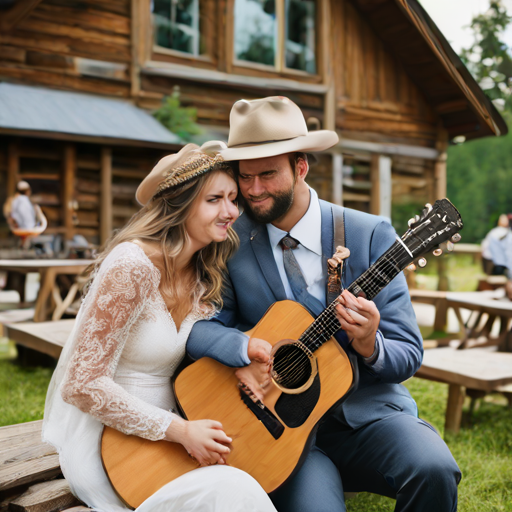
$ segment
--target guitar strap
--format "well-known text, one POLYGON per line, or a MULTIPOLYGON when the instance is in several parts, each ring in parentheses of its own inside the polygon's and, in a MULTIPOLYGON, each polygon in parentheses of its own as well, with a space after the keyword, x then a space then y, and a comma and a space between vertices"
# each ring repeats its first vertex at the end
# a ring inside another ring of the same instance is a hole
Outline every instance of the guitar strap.
MULTIPOLYGON (((333 231, 334 251, 338 245, 345 247, 344 207, 336 205, 332 205, 331 209, 333 218, 333 231)), ((327 304, 329 304, 339 296, 342 290, 341 283, 341 274, 339 265, 335 270, 328 264, 328 271, 327 304)))

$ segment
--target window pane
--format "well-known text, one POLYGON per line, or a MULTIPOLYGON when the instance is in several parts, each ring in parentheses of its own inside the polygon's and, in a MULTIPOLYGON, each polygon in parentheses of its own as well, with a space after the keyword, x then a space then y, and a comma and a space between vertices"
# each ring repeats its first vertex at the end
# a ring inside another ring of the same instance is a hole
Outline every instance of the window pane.
POLYGON ((286 67, 305 71, 309 73, 316 73, 316 58, 315 54, 316 44, 316 0, 286 0, 286 67))
POLYGON ((248 61, 275 66, 275 61, 277 34, 277 29, 275 9, 275 0, 235 0, 235 39, 234 43, 235 59, 248 61))
POLYGON ((199 10, 199 0, 152 0, 152 6, 155 43, 159 46, 188 53, 195 55, 199 54, 200 35, 199 10))

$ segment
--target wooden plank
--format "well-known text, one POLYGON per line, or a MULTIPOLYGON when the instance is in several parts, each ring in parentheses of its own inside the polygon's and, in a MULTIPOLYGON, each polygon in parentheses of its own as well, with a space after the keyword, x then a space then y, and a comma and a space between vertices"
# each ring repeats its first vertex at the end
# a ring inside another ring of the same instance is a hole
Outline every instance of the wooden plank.
POLYGON ((81 503, 71 492, 69 485, 64 478, 41 483, 32 486, 24 493, 19 497, 10 503, 9 508, 12 512, 52 512, 64 509, 71 506, 81 503))
POLYGON ((110 238, 112 231, 112 220, 113 216, 112 207, 113 203, 112 188, 112 150, 109 148, 102 148, 101 159, 101 169, 100 173, 101 177, 101 188, 100 219, 100 244, 103 245, 110 238))
POLYGON ((90 3, 79 9, 74 6, 69 6, 50 4, 45 2, 38 7, 32 14, 31 19, 53 22, 57 20, 59 24, 75 25, 83 28, 109 32, 117 34, 126 35, 130 35, 130 20, 128 16, 96 10, 90 7, 90 3))
POLYGON ((7 156, 7 183, 6 188, 7 196, 9 197, 13 196, 16 192, 16 186, 19 179, 19 172, 20 168, 19 159, 19 143, 16 139, 15 141, 10 141, 8 145, 7 156))
POLYGON ((10 61, 21 63, 25 62, 26 53, 25 49, 13 47, 12 46, 0 45, 0 60, 5 61, 5 60, 10 61))
POLYGON ((58 456, 54 448, 41 441, 41 433, 42 421, 37 421, 12 426, 0 427, 0 491, 11 489, 30 483, 46 479, 53 478, 61 474, 58 456))
POLYGON ((63 210, 63 223, 66 230, 65 235, 67 240, 71 240, 74 235, 74 228, 73 217, 74 213, 73 204, 73 200, 76 172, 76 146, 71 143, 65 145, 63 163, 62 188, 62 197, 61 202, 63 210))
POLYGON ((27 17, 29 16, 33 9, 35 9, 42 0, 19 0, 8 10, 1 12, 0 19, 0 29, 2 32, 11 30, 14 28, 27 17))

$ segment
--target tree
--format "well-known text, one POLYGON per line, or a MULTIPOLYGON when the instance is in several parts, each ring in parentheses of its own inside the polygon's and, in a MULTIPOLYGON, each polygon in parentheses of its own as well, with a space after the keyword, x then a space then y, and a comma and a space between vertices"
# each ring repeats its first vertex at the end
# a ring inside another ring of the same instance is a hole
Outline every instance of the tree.
POLYGON ((186 141, 190 141, 193 135, 197 135, 202 133, 201 128, 196 124, 197 114, 197 109, 193 107, 182 107, 180 101, 180 92, 178 87, 175 86, 172 94, 163 98, 161 107, 153 113, 154 117, 164 126, 173 133, 177 135, 182 139, 186 141))
MULTIPOLYGON (((512 131, 505 136, 481 139, 450 147, 448 151, 447 172, 447 182, 448 196, 460 211, 465 224, 463 235, 465 242, 480 242, 491 228, 495 226, 500 213, 512 213, 512 131)), ((486 93, 503 111, 503 115, 508 125, 512 127, 512 59, 510 50, 501 39, 502 34, 512 19, 499 0, 491 0, 489 9, 485 13, 474 17, 471 24, 476 39, 471 47, 461 51, 461 57, 486 93)))
POLYGON ((503 107, 505 102, 512 95, 512 57, 506 44, 499 39, 512 19, 500 0, 491 0, 489 8, 485 13, 473 17, 470 27, 474 30, 475 40, 471 48, 461 50, 461 58, 487 95, 493 100, 497 100, 497 105, 503 107))

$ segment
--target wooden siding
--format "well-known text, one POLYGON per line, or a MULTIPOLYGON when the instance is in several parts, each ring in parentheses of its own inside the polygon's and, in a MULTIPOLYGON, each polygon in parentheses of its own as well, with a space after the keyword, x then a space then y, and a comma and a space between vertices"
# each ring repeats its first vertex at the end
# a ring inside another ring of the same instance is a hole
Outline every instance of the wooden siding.
POLYGON ((434 147, 437 139, 437 126, 439 121, 416 86, 409 78, 399 63, 386 50, 384 46, 364 19, 348 0, 331 1, 331 11, 332 54, 337 60, 334 70, 337 110, 336 127, 348 136, 351 132, 355 133, 351 138, 374 140, 379 138, 370 134, 381 134, 384 140, 434 147))
POLYGON ((5 79, 28 84, 33 84, 114 96, 128 97, 130 93, 129 68, 131 61, 131 37, 130 0, 45 0, 14 28, 0 34, 0 80, 5 79), (125 65, 127 70, 113 77, 84 76, 80 73, 75 57, 125 65))

